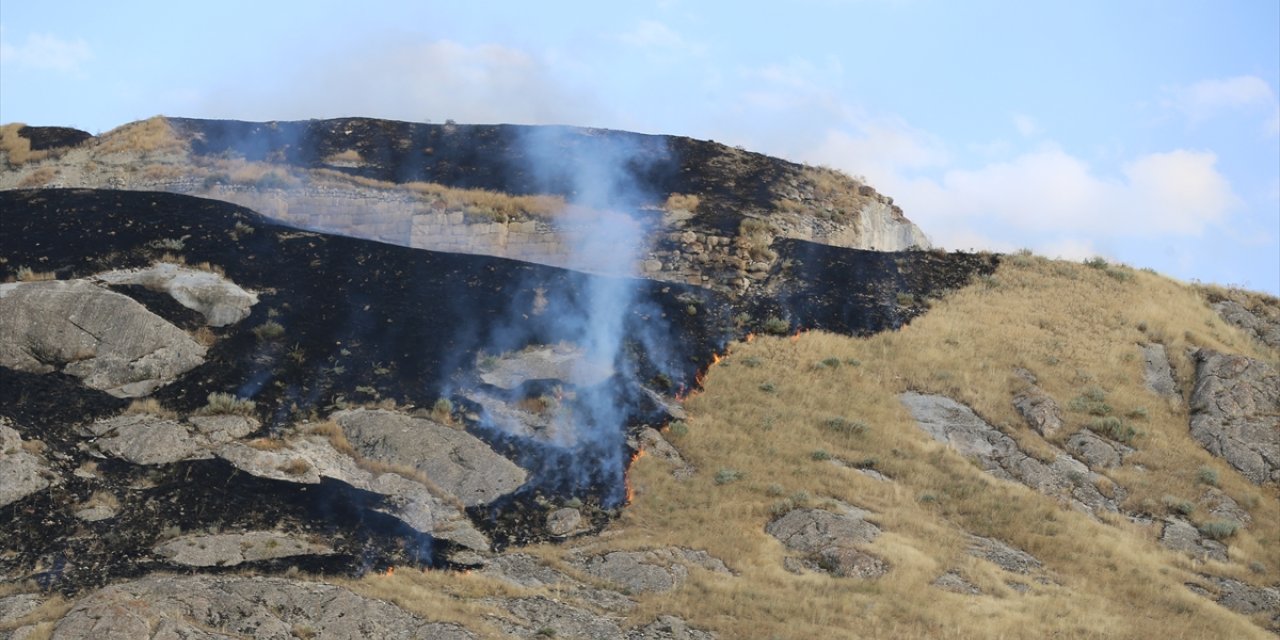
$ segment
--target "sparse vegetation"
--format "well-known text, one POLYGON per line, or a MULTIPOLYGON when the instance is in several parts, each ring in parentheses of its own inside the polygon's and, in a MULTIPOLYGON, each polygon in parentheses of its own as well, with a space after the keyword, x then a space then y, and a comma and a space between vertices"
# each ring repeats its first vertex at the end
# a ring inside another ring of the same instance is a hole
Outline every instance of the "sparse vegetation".
POLYGON ((256 403, 252 400, 238 398, 234 394, 217 392, 212 392, 207 397, 207 404, 197 411, 197 415, 233 415, 252 416, 256 409, 256 403))
POLYGON ((1239 528, 1239 523, 1234 521, 1218 520, 1211 520, 1200 525, 1199 530, 1203 535, 1214 540, 1223 540, 1231 537, 1235 535, 1239 528))
POLYGON ((253 329, 253 333, 259 340, 266 341, 272 341, 281 339, 285 334, 285 329, 282 324, 274 320, 268 320, 253 329))
POLYGON ((680 211, 695 212, 700 203, 700 199, 698 195, 673 193, 667 199, 664 204, 664 209, 669 212, 680 211))
POLYGON ((791 325, 788 320, 775 316, 771 316, 765 320, 762 327, 763 331, 769 334, 776 335, 787 335, 790 331, 791 325))
POLYGON ((162 406, 159 401, 153 398, 134 399, 124 411, 121 415, 148 415, 170 419, 178 417, 176 413, 162 406))
POLYGON ((1093 419, 1086 425, 1089 430, 1122 443, 1131 443, 1137 434, 1136 430, 1122 419, 1114 416, 1107 416, 1093 419))

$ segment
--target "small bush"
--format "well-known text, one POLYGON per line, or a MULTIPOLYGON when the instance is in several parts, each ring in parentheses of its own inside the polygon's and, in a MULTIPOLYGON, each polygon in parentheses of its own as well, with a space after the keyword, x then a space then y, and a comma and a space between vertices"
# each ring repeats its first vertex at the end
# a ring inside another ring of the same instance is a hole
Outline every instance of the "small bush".
POLYGON ((785 488, 781 484, 775 483, 770 483, 765 490, 767 496, 776 497, 782 496, 785 492, 785 488))
POLYGON ((197 411, 197 415, 233 415, 252 416, 256 408, 256 403, 251 400, 237 398, 234 394, 215 392, 207 395, 207 404, 197 411))
POLYGON ((742 359, 742 365, 753 368, 760 366, 762 364, 762 360, 758 357, 753 356, 742 359))
POLYGON ((304 474, 312 468, 310 463, 303 459, 299 458, 295 458, 278 468, 286 474, 296 476, 304 474))
POLYGON ((453 422, 453 416, 454 404, 447 398, 441 397, 434 402, 431 411, 431 417, 437 421, 447 424, 453 422))
POLYGON ((759 385, 759 390, 768 393, 774 393, 777 389, 775 384, 771 382, 766 382, 759 385))
POLYGON ((1212 520, 1204 523, 1200 525, 1199 530, 1204 536, 1214 540, 1223 540, 1229 538, 1235 534, 1239 527, 1239 523, 1234 521, 1218 520, 1212 520))
POLYGON ((678 437, 682 437, 688 434, 688 427, 684 421, 678 420, 670 424, 669 430, 671 434, 678 437))
POLYGON ((697 195, 673 193, 669 196, 664 205, 664 209, 669 212, 680 210, 691 212, 695 212, 700 203, 700 199, 697 195))
POLYGON ((864 434, 869 428, 867 424, 861 421, 851 420, 841 417, 834 417, 823 421, 822 426, 825 429, 843 435, 860 436, 864 434))
POLYGON ((1086 426, 1089 430, 1122 443, 1130 443, 1137 434, 1137 431, 1120 418, 1112 416, 1097 418, 1089 422, 1086 426))
POLYGON ((176 414, 172 411, 162 406, 159 401, 153 398, 140 399, 133 400, 125 410, 122 415, 149 415, 164 418, 176 418, 176 414))
POLYGON ((722 468, 715 473, 714 480, 715 484, 720 485, 728 484, 739 480, 743 477, 743 473, 739 470, 728 468, 722 468))
POLYGON ((907 307, 915 306, 917 301, 915 296, 912 294, 904 292, 899 292, 896 296, 897 305, 907 307))
POLYGON ((1217 487, 1219 482, 1216 470, 1208 467, 1200 467, 1197 473, 1197 479, 1200 483, 1215 487, 1217 487))
POLYGON ((1149 418, 1149 411, 1144 407, 1139 407, 1132 409, 1125 414, 1129 419, 1146 420, 1149 418))
POLYGON ((810 456, 812 460, 819 461, 826 461, 831 459, 832 457, 830 453, 823 449, 818 449, 811 452, 810 456))
POLYGON ((1110 265, 1103 257, 1094 257, 1083 260, 1083 264, 1091 268, 1101 270, 1105 270, 1110 265))
POLYGON ((1068 408, 1072 411, 1098 416, 1106 416, 1112 414, 1113 408, 1105 402, 1106 391, 1096 385, 1088 387, 1078 396, 1072 399, 1068 404, 1068 408))
POLYGON ((1162 503, 1168 511, 1181 515, 1187 516, 1193 513, 1195 509, 1195 505, 1188 501, 1173 496, 1167 495, 1162 498, 1162 503))
POLYGON ((273 320, 269 320, 254 328, 253 332, 259 340, 267 341, 271 341, 279 339, 284 336, 285 332, 283 325, 273 320))
POLYGON ((762 328, 767 333, 775 335, 789 335, 791 327, 790 322, 780 317, 772 316, 765 320, 762 328))

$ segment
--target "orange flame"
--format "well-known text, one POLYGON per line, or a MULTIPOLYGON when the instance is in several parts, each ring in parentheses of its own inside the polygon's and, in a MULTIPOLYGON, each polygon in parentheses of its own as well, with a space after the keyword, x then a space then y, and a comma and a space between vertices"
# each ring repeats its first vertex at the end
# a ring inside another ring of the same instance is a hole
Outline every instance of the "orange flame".
POLYGON ((638 449, 632 454, 627 471, 624 475, 625 497, 625 504, 631 504, 634 497, 634 488, 631 479, 631 466, 639 459, 646 455, 645 449, 638 449))
POLYGON ((796 331, 790 338, 791 342, 794 343, 798 342, 799 339, 802 334, 807 333, 807 330, 802 328, 798 327, 796 331))
POLYGON ((386 570, 383 575, 386 577, 389 577, 393 575, 395 571, 395 567, 393 566, 389 566, 386 570))
POLYGON ((753 333, 747 333, 744 338, 744 342, 745 342, 749 344, 753 342, 755 338, 755 334, 753 333))

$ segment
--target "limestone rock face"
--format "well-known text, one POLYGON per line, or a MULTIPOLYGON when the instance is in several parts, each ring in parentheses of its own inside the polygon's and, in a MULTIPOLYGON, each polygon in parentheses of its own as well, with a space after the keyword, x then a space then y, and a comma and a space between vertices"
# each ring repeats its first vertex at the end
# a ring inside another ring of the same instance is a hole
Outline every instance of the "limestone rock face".
POLYGON ((1029 425, 1042 436, 1048 437, 1056 433, 1063 425, 1061 409, 1055 400, 1034 383, 1014 396, 1013 401, 1014 407, 1029 425))
POLYGON ((890 569, 884 561, 860 548, 870 543, 881 533, 879 527, 864 519, 870 512, 847 505, 840 505, 841 513, 818 509, 795 509, 768 524, 765 531, 780 541, 789 549, 804 554, 799 561, 800 566, 810 570, 820 570, 839 577, 874 578, 885 574, 890 569))
POLYGON ((231 325, 247 317, 258 300, 257 295, 243 289, 222 275, 181 265, 161 262, 144 269, 132 270, 119 270, 97 274, 94 279, 111 285, 124 284, 140 285, 155 290, 167 292, 178 303, 203 315, 207 324, 216 327, 231 325))
POLYGON ((43 458, 23 449, 23 441, 19 433, 8 425, 6 419, 0 418, 0 507, 4 507, 27 496, 47 488, 50 483, 48 478, 51 474, 43 458))
POLYGON ((1196 354, 1196 381, 1190 403, 1190 434, 1210 452, 1224 459, 1248 479, 1257 484, 1280 481, 1280 373, 1267 363, 1241 356, 1224 354, 1201 348, 1196 354))
POLYGON ((1082 429, 1070 437, 1066 443, 1066 449, 1083 461, 1091 468, 1113 468, 1122 464, 1126 456, 1134 453, 1134 449, 1125 445, 1100 436, 1087 429, 1082 429))
POLYGON ((489 599, 480 601, 502 608, 511 617, 493 619, 505 632, 521 638, 551 637, 556 638, 619 638, 624 635, 617 623, 607 617, 595 613, 587 609, 563 603, 541 596, 507 599, 489 599))
POLYGON ((1180 518, 1170 518, 1164 521, 1163 528, 1159 538, 1160 543, 1170 549, 1183 552, 1196 557, 1217 560, 1223 562, 1228 561, 1227 548, 1223 543, 1204 537, 1194 525, 1180 518))
POLYGON ((203 362, 207 350, 183 331, 154 314, 129 297, 109 291, 83 280, 0 283, 0 365, 34 373, 48 373, 59 370, 82 379, 87 386, 121 397, 137 397, 147 395, 203 362))
POLYGON ((1227 322, 1240 328, 1251 334, 1260 342, 1274 349, 1280 349, 1280 308, 1273 304, 1269 306, 1257 306, 1252 310, 1235 300, 1227 299, 1213 304, 1212 308, 1227 322))
POLYGON ((236 415, 194 416, 186 420, 168 419, 152 415, 141 414, 119 416, 94 422, 85 428, 88 435, 95 436, 94 446, 108 455, 138 464, 149 465, 166 464, 185 460, 214 458, 213 448, 245 436, 259 428, 259 424, 255 419, 236 415))
POLYGON ((280 578, 224 576, 151 576, 134 581, 106 587, 84 598, 58 621, 50 638, 57 640, 80 638, 127 639, 140 638, 216 638, 247 637, 284 640, 298 637, 327 638, 438 638, 442 640, 475 639, 475 635, 460 626, 424 620, 386 602, 360 596, 344 588, 324 583, 295 581, 280 578))
POLYGON ((1024 453, 1015 440, 984 421, 969 408, 947 397, 909 392, 900 396, 920 427, 938 441, 946 444, 964 456, 975 458, 984 469, 999 478, 1020 482, 1039 492, 1064 499, 1081 510, 1118 512, 1118 502, 1124 498, 1119 487, 1113 496, 1103 495, 1095 485, 1103 477, 1091 471, 1088 466, 1065 452, 1059 452, 1052 462, 1046 463, 1024 453))
POLYGON ((488 503, 519 488, 526 481, 527 473, 513 462, 495 452, 481 440, 463 431, 451 428, 429 420, 381 410, 354 410, 339 412, 333 416, 356 449, 365 457, 415 468, 425 474, 432 482, 467 506, 488 503))

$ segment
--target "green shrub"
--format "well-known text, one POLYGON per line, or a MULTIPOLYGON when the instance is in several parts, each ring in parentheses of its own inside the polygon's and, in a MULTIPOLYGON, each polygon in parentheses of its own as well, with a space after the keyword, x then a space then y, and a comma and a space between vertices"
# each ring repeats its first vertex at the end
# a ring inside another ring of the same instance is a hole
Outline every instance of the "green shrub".
POLYGON ((1234 521, 1220 520, 1212 520, 1204 523, 1200 525, 1199 530, 1203 536, 1216 540, 1224 540, 1234 535, 1237 531, 1239 527, 1239 523, 1234 521))
POLYGON ((1218 476, 1216 471, 1212 468, 1201 466, 1197 473, 1197 479, 1200 483, 1215 487, 1218 487, 1218 476))
POLYGON ((1120 418, 1112 416, 1096 418, 1089 422, 1086 426, 1089 430, 1122 443, 1130 443, 1137 434, 1137 431, 1120 418))
POLYGON ((775 384, 771 382, 766 382, 759 385, 759 390, 764 392, 771 393, 776 392, 777 389, 775 384))
POLYGON ((714 477, 715 484, 722 485, 738 481, 743 477, 743 473, 735 469, 727 468, 721 468, 716 473, 714 477))
POLYGON ((790 322, 780 317, 772 316, 765 320, 762 328, 767 333, 775 335, 789 335, 791 327, 790 322))
POLYGON ((762 364, 762 360, 759 357, 753 356, 742 359, 742 365, 753 368, 760 366, 762 364))
POLYGON ((1144 407, 1139 407, 1132 409, 1125 414, 1129 419, 1147 420, 1149 417, 1149 411, 1144 407))
POLYGON ((826 461, 831 459, 832 457, 830 453, 823 449, 818 449, 811 452, 810 456, 812 460, 819 461, 826 461))
POLYGON ((1165 495, 1162 500, 1163 505, 1171 512, 1176 513, 1180 515, 1187 516, 1194 512, 1195 508, 1194 504, 1188 501, 1169 495, 1165 495))
POLYGON ((671 423, 669 429, 670 433, 678 437, 682 437, 688 434, 688 427, 684 421, 677 420, 671 423))
POLYGON ((851 420, 841 417, 834 417, 823 421, 822 427, 827 430, 844 435, 859 436, 863 435, 869 428, 867 424, 861 421, 851 420))

